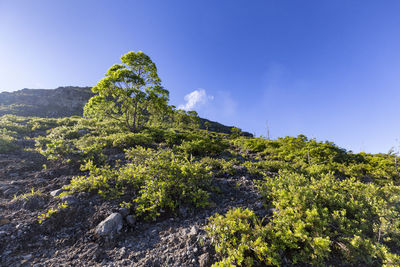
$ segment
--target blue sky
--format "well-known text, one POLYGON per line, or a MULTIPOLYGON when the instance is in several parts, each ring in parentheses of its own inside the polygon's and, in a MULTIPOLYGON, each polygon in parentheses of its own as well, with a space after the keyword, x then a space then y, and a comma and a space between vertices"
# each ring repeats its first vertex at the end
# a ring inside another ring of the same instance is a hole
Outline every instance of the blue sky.
POLYGON ((202 116, 229 125, 235 125, 258 136, 266 134, 266 124, 268 120, 271 138, 302 134, 321 141, 328 140, 349 150, 375 153, 388 151, 391 147, 400 145, 399 101, 400 95, 400 1, 337 0, 333 1, 310 0, 298 1, 281 0, 271 1, 160 1, 93 1, 0 0, 0 91, 10 91, 25 88, 52 88, 68 85, 90 86, 96 84, 110 66, 119 62, 119 57, 129 51, 144 51, 157 65, 164 87, 170 91, 170 103, 183 108, 194 109, 202 116))

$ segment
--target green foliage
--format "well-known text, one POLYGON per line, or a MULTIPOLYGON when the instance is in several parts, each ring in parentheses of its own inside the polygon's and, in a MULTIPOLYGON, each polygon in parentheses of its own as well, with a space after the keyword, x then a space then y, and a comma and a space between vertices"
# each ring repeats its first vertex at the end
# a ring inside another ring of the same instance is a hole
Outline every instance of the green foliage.
POLYGON ((207 166, 208 166, 219 176, 231 176, 235 174, 236 170, 233 166, 234 166, 234 164, 239 162, 237 162, 233 160, 228 161, 222 158, 218 158, 216 159, 209 157, 202 157, 201 162, 207 166))
POLYGON ((181 145, 178 148, 185 153, 189 155, 200 156, 213 155, 218 154, 225 150, 228 146, 226 141, 216 139, 204 138, 200 138, 202 139, 197 139, 189 141, 183 141, 181 145))
POLYGON ((217 214, 210 218, 210 222, 205 229, 208 235, 211 239, 217 253, 224 256, 221 260, 213 264, 213 266, 246 266, 261 265, 260 263, 279 265, 280 261, 279 254, 265 241, 271 233, 267 228, 263 227, 259 219, 255 216, 254 212, 247 209, 236 208, 228 211, 225 216, 217 214))
POLYGON ((208 192, 211 180, 211 174, 210 169, 200 162, 195 162, 180 155, 175 153, 171 150, 162 150, 158 151, 139 147, 138 148, 127 150, 127 157, 130 162, 124 166, 117 169, 112 169, 107 166, 100 168, 94 166, 92 162, 88 162, 84 169, 90 171, 89 176, 77 177, 73 178, 69 186, 64 187, 71 193, 82 191, 95 191, 105 197, 114 198, 131 197, 132 201, 124 204, 129 207, 135 206, 135 210, 138 216, 142 216, 147 219, 154 219, 164 211, 170 211, 175 212, 179 206, 186 203, 198 207, 203 207, 208 205, 209 199, 208 192))
MULTIPOLYGON (((270 140, 240 136, 240 129, 234 127, 230 135, 199 129, 199 118, 196 113, 176 110, 174 106, 167 106, 167 92, 159 86, 158 77, 152 76, 154 83, 136 73, 141 64, 151 64, 149 71, 156 71, 155 67, 142 55, 137 57, 132 54, 133 58, 125 58, 124 65, 114 65, 96 87, 98 94, 86 108, 86 115, 93 115, 93 118, 72 117, 59 119, 23 117, 8 115, 0 117, 0 153, 9 153, 18 148, 17 141, 26 138, 35 139, 38 150, 50 160, 73 161, 82 163, 81 170, 87 174, 73 178, 64 195, 84 191, 91 192, 116 201, 144 219, 155 219, 165 214, 176 214, 180 206, 203 207, 210 203, 210 193, 215 188, 211 183, 213 175, 220 178, 240 175, 236 170, 246 170, 256 179, 264 179, 258 182, 258 188, 264 199, 264 206, 270 209, 266 218, 259 218, 250 210, 237 209, 229 210, 224 216, 217 214, 211 217, 207 230, 220 257, 215 266, 254 266, 295 264, 332 265, 342 264, 367 266, 399 264, 398 249, 400 245, 400 177, 395 154, 383 154, 353 153, 340 148, 330 142, 318 142, 303 135, 270 140), (126 150, 126 158, 119 161, 120 157, 110 157, 126 150), (138 105, 126 113, 123 105, 138 105), (122 86, 123 80, 130 83, 128 87, 122 86), (139 113, 133 120, 134 108, 139 113), (143 62, 133 63, 142 58, 143 62)), ((67 207, 62 202, 57 209, 51 209, 38 217, 40 222, 67 207)), ((39 195, 39 191, 33 191, 14 198, 21 200, 39 195)))
POLYGON ((293 165, 288 162, 280 160, 264 160, 260 161, 252 162, 247 160, 244 164, 247 168, 250 174, 256 175, 260 176, 261 175, 269 173, 267 172, 272 172, 276 173, 280 171, 281 170, 294 170, 293 165))
POLYGON ((17 133, 9 131, 4 128, 0 129, 0 154, 3 154, 11 152, 17 149, 18 147, 15 143, 17 133))
POLYGON ((231 136, 232 138, 236 138, 240 136, 241 132, 242 132, 240 128, 234 127, 232 127, 231 132, 231 136))
POLYGON ((147 55, 140 51, 136 53, 131 51, 121 57, 122 64, 117 64, 112 66, 92 90, 96 95, 91 98, 84 108, 84 112, 85 116, 97 118, 107 118, 121 122, 134 133, 142 127, 149 118, 149 114, 166 113, 169 92, 161 87, 161 81, 157 73, 157 69, 155 65, 147 55))
POLYGON ((16 196, 18 195, 14 195, 13 200, 23 200, 21 199, 27 200, 33 197, 42 197, 44 195, 40 190, 36 190, 36 192, 34 188, 32 188, 30 192, 23 194, 16 196))
POLYGON ((302 134, 297 137, 286 137, 275 140, 269 140, 258 138, 239 137, 230 142, 239 149, 244 157, 251 160, 245 164, 253 174, 258 174, 265 173, 265 171, 276 172, 284 169, 311 175, 315 177, 332 172, 338 177, 347 178, 355 178, 361 181, 371 180, 379 184, 383 185, 389 182, 400 183, 400 175, 398 170, 395 165, 395 155, 387 154, 379 154, 373 155, 365 153, 354 154, 338 147, 330 142, 318 142, 313 139, 310 140, 302 134))
POLYGON ((4 115, 0 117, 0 129, 3 129, 7 131, 16 133, 17 134, 25 134, 29 132, 30 130, 29 125, 28 127, 27 123, 29 120, 29 118, 22 117, 14 115, 4 115))
POLYGON ((58 213, 67 208, 68 208, 68 205, 66 200, 65 202, 61 203, 59 203, 56 209, 51 208, 45 213, 40 214, 38 217, 38 222, 41 223, 45 220, 51 218, 52 215, 53 217, 53 214, 58 213))
POLYGON ((173 120, 175 124, 175 126, 181 128, 194 129, 198 129, 200 125, 200 121, 198 115, 196 111, 192 111, 176 110, 177 111, 173 111, 173 120))
POLYGON ((211 218, 207 231, 212 238, 217 252, 225 258, 215 266, 226 266, 230 264, 257 265, 263 264, 282 265, 281 259, 285 257, 293 263, 303 263, 318 265, 334 260, 339 256, 341 263, 373 266, 384 264, 400 264, 400 257, 390 251, 390 245, 400 243, 400 187, 389 185, 382 187, 372 184, 365 184, 353 179, 337 180, 332 174, 326 174, 317 179, 291 172, 283 172, 277 177, 270 177, 266 176, 264 181, 259 184, 259 189, 265 199, 266 204, 274 208, 273 214, 266 224, 262 224, 251 211, 233 210, 229 211, 225 216, 217 215, 211 218))
POLYGON ((153 139, 144 133, 126 133, 124 134, 118 134, 110 135, 109 137, 112 141, 113 139, 112 146, 114 147, 123 148, 127 148, 137 146, 150 147, 154 145, 154 143, 153 139))

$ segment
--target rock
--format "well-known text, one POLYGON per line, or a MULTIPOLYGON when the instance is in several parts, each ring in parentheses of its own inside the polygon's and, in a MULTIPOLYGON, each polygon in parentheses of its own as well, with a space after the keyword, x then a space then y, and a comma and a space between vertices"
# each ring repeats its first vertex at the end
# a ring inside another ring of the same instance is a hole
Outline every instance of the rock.
POLYGON ((5 231, 0 231, 0 238, 5 238, 7 236, 7 232, 5 231))
POLYGON ((119 211, 120 214, 124 217, 128 216, 129 214, 129 210, 126 208, 120 208, 119 211))
POLYGON ((134 216, 132 215, 128 215, 126 218, 127 223, 131 226, 134 226, 136 222, 136 220, 134 216))
POLYGON ((243 174, 247 173, 248 170, 246 166, 242 165, 234 165, 233 167, 235 170, 237 174, 243 174))
POLYGON ((192 226, 189 233, 189 236, 192 237, 196 236, 198 234, 198 230, 196 226, 192 226))
POLYGON ((5 224, 0 226, 0 232, 5 231, 3 232, 9 233, 13 230, 14 226, 10 223, 9 224, 5 224))
POLYGON ((263 203, 260 201, 259 201, 255 203, 255 208, 258 209, 263 209, 263 203))
POLYGON ((255 211, 255 215, 260 218, 265 218, 263 217, 269 216, 269 214, 267 210, 263 209, 260 209, 255 211))
POLYGON ((209 253, 205 253, 199 256, 199 263, 200 267, 205 267, 210 265, 209 262, 210 260, 209 253))
POLYGON ((179 213, 183 218, 184 216, 184 218, 188 216, 189 212, 189 209, 187 207, 181 206, 179 208, 179 213))
POLYGON ((273 208, 272 208, 268 210, 268 215, 273 215, 274 213, 278 213, 279 211, 279 209, 273 208))
POLYGON ((64 193, 64 189, 56 189, 58 190, 54 190, 50 192, 50 195, 54 197, 55 197, 59 196, 63 191, 64 193))
POLYGON ((25 260, 28 260, 32 258, 32 254, 26 254, 28 255, 24 255, 21 257, 25 260))
POLYGON ((82 136, 87 134, 90 133, 88 130, 83 129, 79 129, 78 132, 79 135, 82 136))
POLYGON ((14 195, 18 192, 18 188, 12 187, 10 187, 8 188, 3 191, 3 195, 7 197, 10 197, 14 195))
POLYGON ((34 196, 29 198, 23 202, 22 206, 24 209, 32 211, 35 210, 41 209, 45 204, 45 202, 43 198, 42 197, 34 196))
POLYGON ((10 223, 10 220, 6 218, 0 217, 0 226, 10 223))
POLYGON ((99 224, 96 228, 95 233, 97 236, 101 236, 105 237, 108 236, 112 237, 122 229, 123 222, 123 218, 121 214, 119 213, 113 213, 101 222, 99 224))

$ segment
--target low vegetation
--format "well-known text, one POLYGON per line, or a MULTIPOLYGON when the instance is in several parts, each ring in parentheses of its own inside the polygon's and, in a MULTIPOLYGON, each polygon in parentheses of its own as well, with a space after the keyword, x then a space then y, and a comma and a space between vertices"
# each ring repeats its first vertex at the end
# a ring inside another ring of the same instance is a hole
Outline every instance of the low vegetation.
MULTIPOLYGON (((250 266, 300 264, 323 265, 355 265, 360 266, 399 265, 400 229, 400 176, 397 164, 397 155, 393 153, 381 154, 356 153, 340 148, 331 142, 320 142, 302 135, 269 140, 241 135, 240 129, 234 127, 231 134, 209 131, 209 122, 204 129, 200 129, 199 118, 195 112, 185 112, 167 104, 169 92, 162 88, 153 62, 143 54, 130 53, 123 57, 122 64, 113 66, 94 89, 95 95, 85 107, 85 117, 49 118, 22 117, 7 115, 0 117, 0 153, 16 153, 23 149, 18 141, 25 140, 34 143, 29 149, 38 151, 48 159, 48 163, 75 164, 81 167, 81 174, 75 177, 65 186, 63 195, 71 195, 81 192, 89 192, 117 202, 128 209, 140 220, 156 220, 166 216, 177 216, 181 207, 197 209, 209 206, 212 194, 220 192, 214 179, 239 176, 255 181, 257 189, 262 198, 266 216, 261 217, 251 210, 242 208, 231 209, 225 214, 215 214, 210 217, 206 230, 218 255, 214 266, 250 266)), ((67 207, 67 203, 60 203, 59 207, 39 215, 40 222, 67 207)))

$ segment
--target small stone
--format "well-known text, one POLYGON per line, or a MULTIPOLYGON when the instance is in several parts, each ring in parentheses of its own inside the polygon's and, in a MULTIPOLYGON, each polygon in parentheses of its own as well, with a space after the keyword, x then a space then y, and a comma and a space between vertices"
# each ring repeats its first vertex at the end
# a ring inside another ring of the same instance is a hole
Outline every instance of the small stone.
POLYGON ((122 229, 123 221, 122 215, 119 213, 112 213, 111 215, 101 222, 100 222, 95 231, 96 235, 101 236, 112 236, 117 233, 122 229))
POLYGON ((181 207, 183 206, 179 207, 179 213, 183 218, 184 216, 184 218, 188 216, 189 211, 187 207, 181 207))
POLYGON ((199 263, 200 267, 204 267, 209 266, 209 253, 205 253, 199 256, 199 263))
POLYGON ((27 199, 24 199, 23 201, 22 208, 26 209, 31 211, 43 208, 43 207, 45 204, 45 202, 43 198, 39 196, 32 196, 27 199))
POLYGON ((198 231, 196 226, 192 226, 189 233, 189 236, 196 236, 198 232, 198 231))
POLYGON ((90 132, 84 129, 79 129, 78 132, 79 135, 82 136, 90 132))
POLYGON ((18 188, 13 187, 9 188, 11 187, 8 188, 3 191, 4 196, 9 197, 14 195, 18 192, 18 188))
POLYGON ((136 220, 134 216, 132 215, 128 215, 126 218, 127 223, 131 226, 134 226, 136 222, 136 220))
POLYGON ((32 258, 32 254, 28 254, 21 257, 25 260, 28 260, 32 258))
POLYGON ((50 192, 50 195, 54 197, 55 197, 59 196, 63 191, 64 193, 64 189, 56 189, 58 190, 54 190, 50 192))
POLYGON ((3 225, 10 223, 10 220, 6 218, 1 218, 0 216, 0 226, 3 225))
POLYGON ((263 207, 263 203, 260 201, 259 201, 255 203, 255 207, 258 209, 262 209, 263 207))

